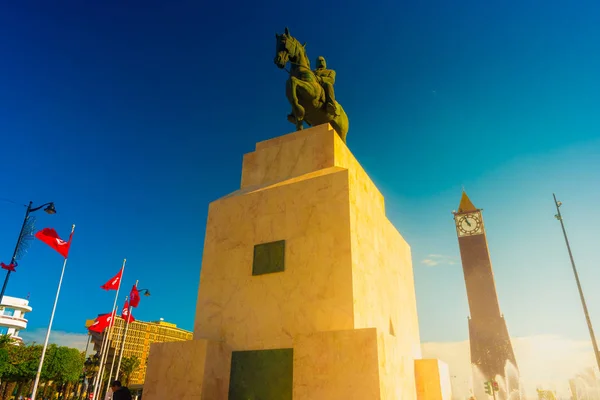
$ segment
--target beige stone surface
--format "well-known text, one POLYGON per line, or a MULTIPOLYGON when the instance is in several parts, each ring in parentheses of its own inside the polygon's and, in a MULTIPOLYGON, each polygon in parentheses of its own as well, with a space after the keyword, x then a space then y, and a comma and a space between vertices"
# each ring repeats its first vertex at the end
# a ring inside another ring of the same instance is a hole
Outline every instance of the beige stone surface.
POLYGON ((334 399, 338 398, 383 399, 414 399, 416 395, 414 359, 421 358, 420 345, 410 247, 386 217, 383 196, 330 125, 323 125, 258 143, 255 151, 244 156, 240 189, 210 204, 208 217, 193 339, 222 341, 235 351, 294 347, 294 399, 334 399), (253 245, 285 239, 285 272, 252 276, 253 245), (361 367, 360 380, 356 377, 361 367))
POLYGON ((195 327, 195 338, 223 339, 237 350, 288 347, 295 335, 321 331, 373 327, 388 332, 393 325, 399 348, 416 356, 420 356, 414 287, 409 246, 386 218, 383 197, 343 142, 328 124, 258 143, 255 151, 244 156, 241 189, 212 203, 209 209, 195 327), (282 239, 286 239, 286 272, 256 277, 251 275, 253 245, 282 239))
POLYGON ((231 358, 231 351, 224 343, 205 340, 191 340, 193 341, 162 343, 153 344, 150 349, 146 378, 144 385, 144 399, 151 400, 177 399, 182 400, 227 400, 229 385, 229 377, 231 358))
POLYGON ((382 400, 395 399, 414 399, 416 390, 414 379, 414 360, 410 354, 402 353, 397 338, 391 335, 386 331, 382 332, 378 330, 378 359, 380 392, 382 400))
POLYGON ((421 351, 415 289, 410 247, 386 216, 381 195, 363 169, 350 154, 341 152, 347 156, 345 164, 349 166, 350 211, 354 312, 354 327, 358 329, 363 328, 375 327, 381 332, 380 363, 380 372, 382 376, 382 388, 385 392, 382 399, 404 399, 414 395, 416 390, 414 379, 414 358, 421 358, 421 351))
POLYGON ((321 331, 351 329, 353 324, 352 279, 350 264, 350 255, 347 170, 330 169, 326 174, 236 196, 225 198, 210 205, 194 333, 194 337, 225 341, 235 350, 250 350, 291 347, 292 339, 295 335, 321 331), (282 239, 286 241, 285 272, 252 277, 253 245, 282 239))
POLYGON ((206 353, 206 361, 204 373, 204 378, 202 394, 202 399, 209 400, 223 400, 228 398, 231 360, 232 352, 229 346, 222 342, 208 341, 206 353))
POLYGON ((294 381, 293 400, 345 400, 352 399, 371 400, 388 399, 380 396, 380 383, 378 357, 378 337, 376 328, 332 332, 324 332, 298 336, 294 341, 294 381))
POLYGON ((415 361, 415 378, 417 390, 417 400, 450 400, 452 396, 451 389, 451 383, 448 365, 437 359, 420 359, 415 361))
POLYGON ((335 133, 327 123, 314 128, 293 133, 257 143, 255 151, 244 155, 242 170, 241 188, 267 184, 287 179, 334 166, 343 166, 335 163, 334 138, 329 132, 335 133))
POLYGON ((396 339, 388 333, 379 331, 375 328, 365 328, 352 330, 324 332, 298 336, 294 340, 294 400, 318 400, 353 399, 370 400, 415 399, 415 367, 407 367, 407 363, 414 364, 414 360, 408 355, 400 353, 396 339))

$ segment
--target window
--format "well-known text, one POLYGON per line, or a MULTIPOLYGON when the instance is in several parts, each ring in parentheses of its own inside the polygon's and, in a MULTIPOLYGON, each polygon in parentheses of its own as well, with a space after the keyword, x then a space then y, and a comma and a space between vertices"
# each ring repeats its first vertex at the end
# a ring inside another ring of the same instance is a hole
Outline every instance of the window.
POLYGON ((8 316, 14 316, 15 310, 10 308, 5 308, 3 314, 3 315, 8 316))

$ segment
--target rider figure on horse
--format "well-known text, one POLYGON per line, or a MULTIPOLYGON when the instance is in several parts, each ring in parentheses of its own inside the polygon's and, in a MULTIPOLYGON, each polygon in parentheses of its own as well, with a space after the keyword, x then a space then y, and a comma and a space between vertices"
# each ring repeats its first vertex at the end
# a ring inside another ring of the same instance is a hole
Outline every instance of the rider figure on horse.
POLYGON ((331 69, 327 69, 326 61, 323 56, 319 56, 317 60, 317 68, 313 71, 319 84, 323 87, 325 93, 326 109, 329 112, 334 115, 338 115, 336 103, 335 104, 334 85, 336 76, 336 72, 331 69))

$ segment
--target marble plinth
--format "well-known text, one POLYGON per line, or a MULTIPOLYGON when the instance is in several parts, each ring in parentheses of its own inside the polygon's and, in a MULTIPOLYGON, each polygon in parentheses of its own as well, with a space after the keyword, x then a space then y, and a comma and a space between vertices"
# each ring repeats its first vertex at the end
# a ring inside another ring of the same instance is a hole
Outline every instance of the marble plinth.
POLYGON ((451 389, 451 383, 449 371, 447 364, 437 359, 421 359, 415 361, 415 377, 417 389, 417 400, 450 400, 452 396, 451 389))
POLYGON ((365 328, 353 330, 322 332, 299 336, 294 339, 294 383, 293 400, 391 399, 400 399, 407 388, 412 386, 412 376, 405 382, 400 360, 393 357, 385 357, 395 352, 389 346, 394 346, 392 338, 387 332, 380 332, 375 328, 365 328))
MULTIPOLYGON (((386 217, 383 196, 337 134, 326 124, 258 143, 254 151, 244 156, 240 189, 210 204, 208 215, 193 339, 225 343, 232 350, 229 399, 261 398, 265 400, 358 398, 362 400, 416 399, 414 360, 421 355, 410 247, 386 217)), ((170 387, 169 378, 173 372, 164 371, 163 382, 170 387)), ((160 399, 145 392, 146 400, 160 399)), ((217 362, 226 363, 228 357, 224 356, 217 362)), ((160 363, 158 354, 152 362, 160 363)))
POLYGON ((151 345, 148 361, 148 367, 144 385, 143 398, 148 399, 198 399, 227 400, 229 385, 229 374, 231 358, 231 350, 225 343, 206 340, 194 340, 180 342, 156 343, 151 345))

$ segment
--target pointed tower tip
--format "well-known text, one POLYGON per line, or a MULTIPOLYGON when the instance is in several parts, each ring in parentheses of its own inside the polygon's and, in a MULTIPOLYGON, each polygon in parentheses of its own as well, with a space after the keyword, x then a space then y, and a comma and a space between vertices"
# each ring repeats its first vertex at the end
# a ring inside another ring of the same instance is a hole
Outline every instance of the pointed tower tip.
POLYGON ((458 209, 459 213, 463 212, 467 212, 476 211, 478 210, 473 204, 469 198, 464 190, 463 189, 462 195, 458 209))

